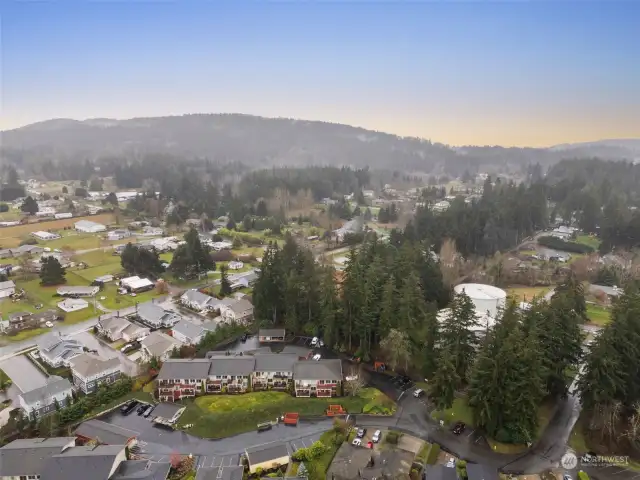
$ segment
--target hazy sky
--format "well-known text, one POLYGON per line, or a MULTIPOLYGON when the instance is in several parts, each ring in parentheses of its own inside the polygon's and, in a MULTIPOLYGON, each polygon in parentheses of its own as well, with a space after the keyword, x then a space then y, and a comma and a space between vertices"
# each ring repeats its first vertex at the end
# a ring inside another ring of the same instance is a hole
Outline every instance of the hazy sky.
POLYGON ((2 70, 2 130, 50 118, 132 117, 204 112, 234 112, 333 121, 455 144, 545 145, 610 138, 640 137, 640 1, 566 2, 435 2, 371 1, 223 3, 219 1, 83 2, 68 0, 45 2, 18 2, 0 1, 2 70))

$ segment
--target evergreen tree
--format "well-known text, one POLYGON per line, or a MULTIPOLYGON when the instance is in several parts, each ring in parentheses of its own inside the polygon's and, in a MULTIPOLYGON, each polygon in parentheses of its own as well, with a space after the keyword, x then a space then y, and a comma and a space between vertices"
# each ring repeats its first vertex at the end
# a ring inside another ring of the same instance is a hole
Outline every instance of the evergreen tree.
POLYGON ((264 200, 260 200, 257 205, 256 210, 256 215, 259 217, 267 217, 268 215, 268 211, 266 203, 264 200))
POLYGON ((121 267, 130 275, 137 275, 145 277, 157 278, 164 270, 162 263, 156 250, 141 247, 128 243, 125 247, 121 254, 121 267))
POLYGON ((437 409, 442 410, 451 408, 455 399, 456 386, 461 384, 462 380, 458 375, 456 367, 454 363, 455 359, 450 349, 446 347, 441 350, 438 358, 436 371, 431 382, 431 396, 435 404, 437 409))
POLYGON ((30 215, 33 215, 39 211, 39 208, 37 203, 31 196, 27 196, 22 204, 20 208, 22 212, 26 213, 30 215))
POLYGON ((227 296, 231 294, 232 292, 231 284, 228 278, 226 265, 222 265, 220 269, 221 276, 220 283, 220 295, 227 296))
POLYGON ((578 279, 575 274, 571 271, 560 284, 556 286, 554 296, 562 295, 571 301, 574 310, 583 320, 587 320, 586 303, 583 284, 578 279))
POLYGON ((117 206, 119 203, 116 195, 114 192, 110 192, 105 198, 105 203, 108 203, 114 206, 117 206))
POLYGON ((185 278, 194 278, 211 270, 215 270, 215 263, 210 254, 209 247, 201 243, 198 233, 195 229, 191 228, 184 236, 185 244, 179 246, 175 252, 171 263, 169 269, 174 276, 185 278))
POLYGON ((44 286, 50 286, 62 284, 66 282, 65 275, 66 271, 55 257, 51 256, 46 256, 41 258, 40 279, 41 279, 40 284, 44 286))
POLYGON ((457 373, 456 377, 461 383, 454 384, 454 389, 460 388, 466 381, 469 371, 474 359, 477 343, 477 338, 473 327, 478 326, 474 305, 470 299, 465 293, 455 296, 452 302, 450 311, 446 316, 441 324, 440 335, 442 349, 447 351, 447 354, 452 357, 452 361, 457 373))

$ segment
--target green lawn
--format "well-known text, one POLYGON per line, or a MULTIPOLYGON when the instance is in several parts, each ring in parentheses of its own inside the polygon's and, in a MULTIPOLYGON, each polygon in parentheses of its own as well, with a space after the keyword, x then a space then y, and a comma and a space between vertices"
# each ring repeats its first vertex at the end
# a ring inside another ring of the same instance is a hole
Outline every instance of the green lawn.
POLYGON ((601 241, 600 239, 594 236, 588 235, 580 235, 576 237, 575 242, 578 243, 590 246, 596 250, 599 248, 601 241))
POLYGON ((83 269, 78 269, 73 272, 85 279, 89 283, 93 282, 98 277, 106 275, 114 275, 123 272, 120 262, 115 263, 107 263, 94 267, 83 269))
POLYGON ((112 251, 97 250, 76 256, 77 260, 85 263, 90 267, 95 267, 102 266, 107 264, 112 265, 120 265, 121 260, 119 255, 114 255, 112 251))
POLYGON ((611 311, 603 307, 597 305, 587 304, 587 316, 590 323, 598 325, 603 326, 609 323, 611 319, 611 311))
POLYGON ((360 413, 370 408, 372 404, 386 403, 394 407, 396 405, 375 388, 364 388, 358 397, 345 397, 324 399, 320 398, 296 398, 287 393, 273 391, 253 392, 240 395, 211 395, 199 397, 194 400, 187 401, 187 409, 180 419, 181 424, 194 424, 188 432, 205 438, 222 438, 249 431, 256 430, 257 424, 266 421, 274 421, 285 412, 297 412, 303 415, 324 415, 328 405, 341 404, 349 413, 360 413))

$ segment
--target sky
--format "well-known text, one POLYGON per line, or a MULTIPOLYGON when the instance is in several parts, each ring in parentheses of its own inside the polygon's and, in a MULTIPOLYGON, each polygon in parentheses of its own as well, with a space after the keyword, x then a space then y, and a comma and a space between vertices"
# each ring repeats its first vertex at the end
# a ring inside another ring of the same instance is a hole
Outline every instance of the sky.
POLYGON ((640 138, 640 2, 592 1, 431 2, 425 1, 263 1, 259 2, 191 1, 94 1, 54 0, 46 2, 5 0, 0 3, 1 102, 0 129, 8 129, 52 118, 118 118, 224 112, 336 122, 456 145, 544 146, 609 138, 640 138))

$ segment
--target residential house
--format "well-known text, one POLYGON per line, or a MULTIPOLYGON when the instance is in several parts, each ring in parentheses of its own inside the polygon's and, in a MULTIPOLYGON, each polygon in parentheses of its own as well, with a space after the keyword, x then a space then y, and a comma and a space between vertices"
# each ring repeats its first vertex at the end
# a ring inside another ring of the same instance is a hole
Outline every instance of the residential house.
POLYGON ((203 327, 183 319, 172 327, 172 336, 183 344, 196 345, 202 340, 207 332, 203 327))
POLYGON ((338 241, 342 242, 347 234, 353 234, 362 233, 364 226, 364 222, 363 218, 359 216, 347 222, 341 227, 333 232, 338 241))
POLYGON ((250 322, 253 318, 253 305, 247 299, 241 298, 229 305, 221 306, 220 311, 223 320, 227 322, 244 323, 250 322))
POLYGON ((68 379, 53 375, 48 377, 44 386, 22 393, 19 397, 19 405, 25 416, 30 418, 34 415, 38 418, 43 416, 56 410, 56 402, 59 408, 66 406, 68 400, 72 395, 72 386, 68 379))
POLYGON ((9 314, 7 324, 4 330, 7 333, 15 332, 27 329, 43 327, 46 322, 53 322, 58 320, 59 318, 58 314, 56 310, 48 310, 35 313, 27 312, 17 312, 9 314))
POLYGON ((131 234, 132 235, 130 231, 126 229, 116 229, 118 230, 109 231, 107 234, 107 240, 111 241, 115 241, 131 237, 131 234))
POLYGON ((44 247, 36 245, 23 245, 18 247, 5 249, 0 250, 0 258, 20 257, 20 256, 28 254, 36 255, 44 252, 44 247))
POLYGON ((144 338, 150 334, 150 329, 142 326, 135 323, 130 323, 122 332, 122 339, 127 342, 138 341, 144 338))
POLYGON ((129 292, 134 293, 138 293, 150 290, 154 288, 155 284, 147 278, 141 278, 138 276, 133 276, 122 279, 119 283, 120 287, 124 288, 129 292))
POLYGON ((210 309, 210 304, 214 301, 213 297, 202 293, 195 289, 189 289, 183 293, 183 294, 180 298, 181 303, 185 306, 194 310, 199 311, 205 311, 210 309))
POLYGON ((29 480, 42 479, 45 472, 45 463, 51 457, 62 453, 66 450, 75 446, 75 437, 55 437, 53 438, 27 438, 15 440, 0 448, 0 479, 5 480, 29 480))
POLYGON ((74 215, 70 212, 64 212, 62 213, 56 213, 54 216, 55 219, 61 219, 72 218, 73 216, 74 215))
POLYGON ((338 389, 343 379, 342 364, 339 359, 324 359, 317 361, 299 361, 294 366, 294 383, 295 395, 301 397, 308 397, 312 396, 323 397, 331 397, 339 394, 338 389))
POLYGON ((67 298, 57 304, 58 308, 59 308, 66 312, 72 312, 81 310, 87 308, 89 305, 87 301, 83 299, 77 298, 67 298))
POLYGON ((442 465, 427 465, 425 472, 426 480, 459 480, 457 474, 456 469, 442 465))
POLYGON ((137 316, 140 321, 151 328, 172 327, 182 319, 180 315, 172 311, 164 309, 158 305, 153 303, 145 303, 138 306, 137 316))
POLYGON ((153 419, 154 423, 157 423, 171 426, 175 424, 186 409, 184 405, 166 402, 161 402, 155 406, 152 412, 154 418, 153 419))
POLYGON ((168 478, 171 467, 171 463, 167 462, 161 463, 149 460, 126 460, 128 461, 121 462, 113 477, 109 480, 165 480, 168 478))
POLYGON ((500 477, 497 468, 493 467, 483 464, 467 463, 466 467, 467 475, 468 480, 499 480, 500 477))
POLYGON ((245 393, 251 384, 251 377, 254 371, 255 365, 255 358, 248 356, 240 356, 236 357, 224 356, 212 356, 208 358, 211 363, 209 370, 208 380, 206 384, 206 393, 222 393, 226 392, 233 393, 245 393))
POLYGON ((61 334, 50 332, 37 338, 36 342, 41 359, 50 366, 55 368, 63 366, 68 366, 71 359, 78 355, 84 353, 84 346, 78 341, 61 334))
POLYGON ((102 335, 112 342, 122 339, 124 330, 132 324, 129 321, 121 317, 111 317, 104 319, 100 319, 96 325, 97 331, 102 335))
POLYGON ((201 466, 197 471, 195 480, 243 480, 244 468, 243 466, 213 466, 209 467, 201 466))
POLYGON ((245 449, 245 454, 248 461, 249 471, 252 474, 256 473, 258 469, 265 470, 269 470, 280 466, 287 465, 290 461, 290 453, 286 443, 282 442, 272 442, 245 449))
POLYGON ((110 384, 117 380, 121 375, 121 366, 119 358, 113 358, 105 360, 98 356, 90 353, 84 353, 73 358, 70 363, 74 386, 86 394, 95 392, 101 384, 110 384))
POLYGON ((62 286, 58 287, 56 291, 58 295, 63 296, 90 297, 94 296, 101 290, 98 286, 62 286))
POLYGON ((34 231, 36 232, 31 232, 31 236, 33 236, 38 239, 44 241, 53 240, 61 238, 62 237, 58 234, 45 231, 34 231))
POLYGON ((127 461, 125 447, 121 445, 87 445, 73 447, 58 455, 54 455, 46 460, 44 473, 40 480, 71 480, 102 479, 111 480, 122 463, 127 461))
POLYGON ((450 203, 450 202, 446 200, 443 200, 433 205, 432 210, 435 212, 440 213, 445 211, 449 209, 451 204, 450 203))
POLYGON ((251 379, 252 389, 257 390, 273 389, 286 390, 290 385, 293 379, 293 374, 294 366, 298 360, 298 355, 286 354, 278 353, 280 354, 264 354, 256 355, 254 369, 251 379))
POLYGON ((96 222, 85 220, 80 220, 74 224, 75 230, 85 233, 96 233, 108 230, 105 225, 96 222))
POLYGON ((168 335, 157 331, 149 334, 146 338, 141 341, 141 350, 142 356, 146 361, 154 357, 155 357, 164 362, 164 361, 168 360, 173 349, 181 346, 180 342, 168 335))
POLYGON ((624 293, 624 290, 615 286, 609 286, 603 285, 591 284, 589 287, 589 293, 597 297, 600 295, 604 294, 605 298, 607 304, 610 304, 624 293))
POLYGON ((122 446, 133 446, 137 441, 138 432, 133 431, 119 426, 96 419, 91 419, 81 423, 74 432, 80 444, 85 444, 89 442, 98 442, 102 444, 122 446))
POLYGON ((0 282, 0 299, 9 297, 15 293, 15 283, 11 280, 6 281, 0 282))
POLYGON ((208 377, 211 363, 208 359, 171 359, 165 361, 156 379, 158 391, 158 397, 161 402, 173 402, 186 397, 192 397, 205 391, 205 384, 208 377))
POLYGON ((249 288, 254 284, 258 277, 258 272, 255 268, 246 272, 239 273, 230 275, 228 277, 230 284, 231 289, 234 290, 241 288, 249 288))
POLYGON ((285 329, 259 329, 258 334, 258 338, 260 343, 284 342, 285 340, 286 333, 285 329))

